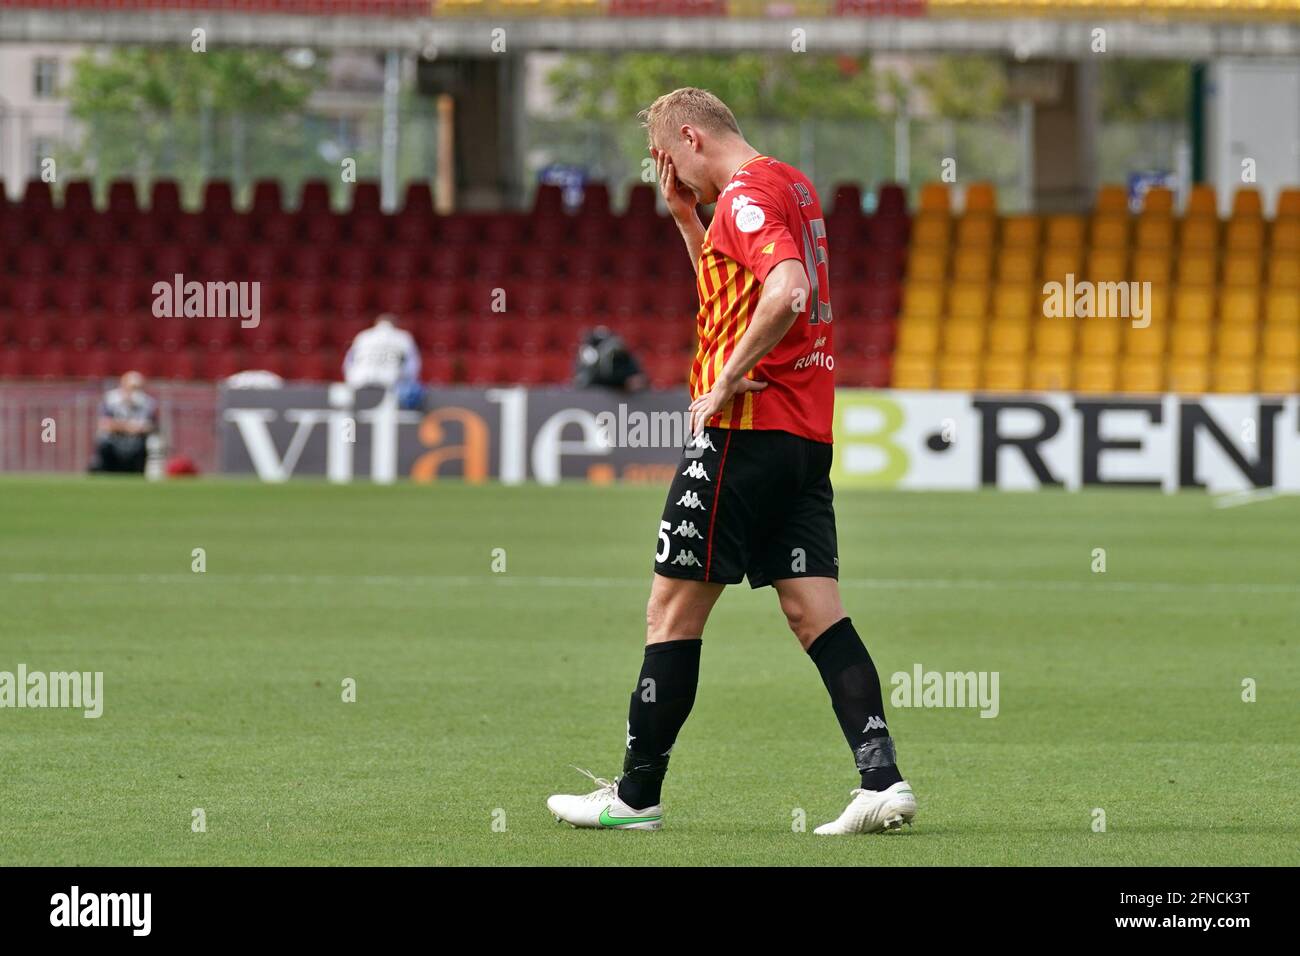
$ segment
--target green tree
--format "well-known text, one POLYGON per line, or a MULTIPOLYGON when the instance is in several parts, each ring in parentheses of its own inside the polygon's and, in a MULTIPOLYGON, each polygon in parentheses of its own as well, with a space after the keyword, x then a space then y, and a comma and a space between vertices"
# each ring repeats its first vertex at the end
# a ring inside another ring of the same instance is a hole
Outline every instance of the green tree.
POLYGON ((192 202, 205 179, 221 175, 245 186, 261 174, 284 180, 323 174, 332 169, 312 149, 310 124, 304 123, 303 108, 324 75, 321 61, 300 67, 278 52, 251 50, 215 50, 198 54, 186 48, 118 47, 106 52, 89 52, 76 60, 67 90, 72 115, 83 125, 85 135, 60 156, 65 176, 91 176, 101 190, 110 178, 134 178, 142 185, 159 176, 177 177, 192 202))

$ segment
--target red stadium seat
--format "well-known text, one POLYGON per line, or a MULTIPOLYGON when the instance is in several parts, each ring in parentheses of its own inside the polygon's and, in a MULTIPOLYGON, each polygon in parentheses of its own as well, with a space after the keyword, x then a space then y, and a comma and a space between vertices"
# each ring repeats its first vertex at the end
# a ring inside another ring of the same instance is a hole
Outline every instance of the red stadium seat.
POLYGON ((151 214, 156 217, 164 216, 170 218, 182 211, 178 184, 173 180, 159 180, 153 181, 151 193, 150 208, 151 214))
POLYGON ((466 323, 463 327, 464 339, 467 349, 478 354, 495 354, 502 349, 510 335, 510 324, 504 319, 482 318, 466 323))
POLYGON ((501 356, 491 353, 484 354, 466 353, 461 359, 464 372, 464 381, 471 385, 485 385, 496 384, 503 381, 502 377, 505 372, 504 361, 501 356))
POLYGON ((657 194, 654 188, 647 184, 640 184, 630 188, 628 196, 628 205, 624 215, 626 219, 657 219, 657 194))
POLYGON ((887 183, 879 187, 876 211, 878 215, 889 217, 907 215, 906 200, 906 194, 904 188, 897 184, 887 183))
POLYGON ((191 351, 177 351, 161 354, 159 358, 155 374, 161 378, 182 381, 191 381, 199 378, 199 354, 191 351))
POLYGON ((421 362, 421 380, 433 384, 451 384, 456 380, 457 366, 456 360, 451 355, 434 353, 422 353, 421 362))
POLYGON ((461 351, 465 343, 462 320, 455 318, 431 318, 418 322, 414 334, 422 350, 434 354, 451 354, 461 351))
POLYGON ((281 212, 283 208, 280 184, 277 180, 268 180, 264 179, 257 181, 254 185, 251 212, 260 217, 281 212))
POLYGON ((193 323, 203 320, 164 317, 152 319, 146 330, 149 341, 156 347, 166 352, 174 353, 183 350, 192 340, 193 323))
POLYGON ((402 216, 431 217, 433 213, 433 201, 432 192, 428 183, 412 182, 407 187, 401 211, 402 216))
POLYGON ((299 213, 324 213, 330 211, 330 196, 328 184, 322 180, 309 180, 304 182, 300 196, 299 207, 299 213))
POLYGON ((380 202, 381 198, 379 184, 373 181, 363 180, 356 183, 352 194, 350 210, 353 216, 360 214, 380 214, 380 202))

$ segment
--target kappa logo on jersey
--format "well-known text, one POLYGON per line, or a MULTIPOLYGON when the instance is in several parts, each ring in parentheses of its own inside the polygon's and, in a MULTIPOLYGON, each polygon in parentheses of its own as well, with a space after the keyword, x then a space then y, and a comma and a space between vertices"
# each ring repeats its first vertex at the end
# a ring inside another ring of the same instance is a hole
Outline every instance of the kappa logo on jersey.
POLYGON ((749 197, 745 195, 740 195, 734 199, 731 205, 731 209, 733 216, 746 207, 752 204, 753 200, 749 197))
POLYGON ((693 552, 684 549, 680 550, 671 563, 677 565, 689 567, 699 567, 700 563, 695 556, 693 552))
POLYGON ((710 481, 707 473, 702 464, 698 461, 693 461, 682 474, 683 476, 710 481))
POLYGON ((676 504, 682 506, 693 509, 702 510, 707 510, 706 506, 702 503, 697 493, 693 491, 686 491, 676 504))
POLYGON ((696 528, 693 522, 688 522, 683 520, 680 524, 678 528, 672 532, 676 536, 687 538, 703 538, 703 536, 696 528))
POLYGON ((739 188, 744 184, 738 180, 733 180, 727 184, 719 195, 719 199, 720 199, 733 189, 739 188))
POLYGON ((717 452, 716 448, 712 443, 711 438, 706 432, 702 432, 694 438, 692 442, 692 446, 698 449, 706 449, 717 452))
POLYGON ((878 716, 870 716, 862 732, 874 730, 887 730, 885 722, 878 716))

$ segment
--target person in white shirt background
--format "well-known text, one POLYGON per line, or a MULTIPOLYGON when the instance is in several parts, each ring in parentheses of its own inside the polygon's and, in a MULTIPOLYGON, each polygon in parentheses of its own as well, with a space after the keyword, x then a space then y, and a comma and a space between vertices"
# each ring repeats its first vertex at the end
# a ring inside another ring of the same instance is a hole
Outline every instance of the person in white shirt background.
POLYGON ((353 388, 378 387, 395 391, 402 408, 419 407, 422 403, 422 390, 419 383, 421 363, 419 350, 410 332, 397 327, 395 317, 390 314, 379 315, 373 326, 358 333, 344 358, 343 369, 345 383, 353 388))

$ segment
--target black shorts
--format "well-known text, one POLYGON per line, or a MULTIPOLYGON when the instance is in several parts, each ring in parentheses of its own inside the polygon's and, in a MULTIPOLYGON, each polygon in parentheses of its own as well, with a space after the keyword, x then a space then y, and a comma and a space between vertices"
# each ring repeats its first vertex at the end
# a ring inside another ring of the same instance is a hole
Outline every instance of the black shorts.
POLYGON ((687 446, 670 489, 659 527, 655 572, 668 577, 733 584, 747 577, 753 588, 770 585, 773 581, 799 577, 838 577, 837 542, 830 475, 833 447, 782 431, 706 428, 704 442, 687 446))

